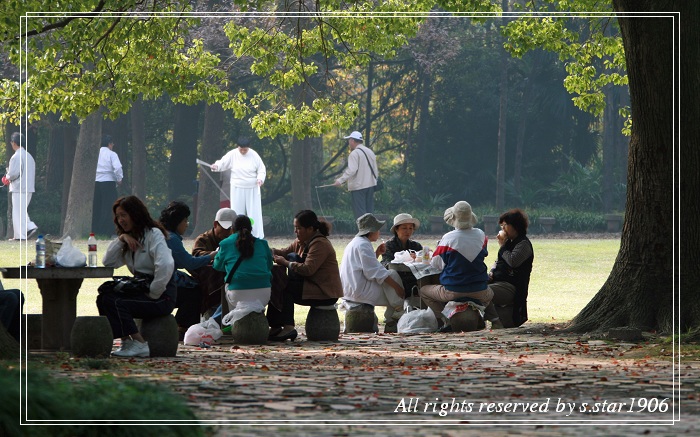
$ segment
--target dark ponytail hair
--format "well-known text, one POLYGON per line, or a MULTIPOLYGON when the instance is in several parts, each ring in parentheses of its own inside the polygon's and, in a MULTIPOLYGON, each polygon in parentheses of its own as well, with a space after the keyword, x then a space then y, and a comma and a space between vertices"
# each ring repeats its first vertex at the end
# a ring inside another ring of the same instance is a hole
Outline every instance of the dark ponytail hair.
POLYGON ((308 210, 301 210, 294 217, 299 225, 305 227, 312 227, 316 230, 320 232, 323 236, 327 236, 330 234, 331 228, 330 224, 324 220, 319 220, 315 212, 308 210))
POLYGON ((249 217, 242 215, 238 215, 234 223, 234 227, 238 235, 236 242, 236 247, 238 250, 242 259, 252 258, 254 252, 254 246, 255 238, 252 234, 252 224, 249 217))

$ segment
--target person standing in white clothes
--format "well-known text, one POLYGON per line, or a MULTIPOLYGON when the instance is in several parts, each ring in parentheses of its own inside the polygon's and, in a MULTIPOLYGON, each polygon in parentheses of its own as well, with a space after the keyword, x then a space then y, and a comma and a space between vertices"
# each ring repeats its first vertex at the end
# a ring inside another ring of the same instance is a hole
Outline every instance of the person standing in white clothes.
POLYGON ((238 213, 245 215, 253 220, 252 235, 257 238, 264 238, 261 202, 261 192, 260 187, 264 184, 266 176, 266 168, 257 152, 250 148, 250 138, 240 136, 237 142, 238 147, 230 151, 211 166, 212 171, 219 172, 231 169, 230 184, 230 207, 238 213))
POLYGON ((9 190, 12 195, 12 213, 14 236, 11 240, 25 240, 32 237, 36 234, 38 227, 29 217, 27 211, 28 206, 35 191, 35 162, 31 154, 26 151, 23 146, 24 140, 24 136, 18 132, 14 132, 11 136, 11 146, 15 152, 11 158, 9 164, 6 174, 2 179, 3 185, 9 185, 9 190))
POLYGON ((123 177, 123 172, 122 165, 117 154, 113 151, 114 145, 111 135, 104 135, 102 139, 96 171, 93 205, 92 224, 92 230, 95 234, 109 236, 116 235, 115 225, 113 221, 113 214, 112 209, 114 202, 118 199, 117 186, 121 184, 123 177))

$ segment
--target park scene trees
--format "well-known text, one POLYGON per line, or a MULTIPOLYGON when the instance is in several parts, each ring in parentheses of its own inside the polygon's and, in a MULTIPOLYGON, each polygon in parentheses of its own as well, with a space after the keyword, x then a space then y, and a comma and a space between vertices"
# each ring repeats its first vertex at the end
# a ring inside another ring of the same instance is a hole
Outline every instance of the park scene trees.
POLYGON ((529 4, 505 1, 340 3, 324 2, 294 4, 207 2, 76 2, 75 9, 86 15, 30 14, 41 10, 40 2, 11 3, 2 26, 4 67, 1 91, 6 136, 19 126, 28 133, 28 148, 44 166, 45 200, 62 213, 46 220, 57 235, 85 235, 89 230, 93 172, 100 135, 112 133, 128 166, 126 190, 143 196, 154 211, 177 196, 196 200, 196 233, 207 228, 218 206, 218 191, 195 163, 195 157, 211 163, 227 151, 240 133, 252 135, 269 171, 262 207, 291 217, 298 208, 326 209, 324 216, 348 208, 339 192, 315 189, 342 172, 347 149, 340 136, 359 129, 377 154, 388 188, 379 197, 388 215, 416 205, 438 215, 455 201, 465 199, 480 210, 497 212, 513 206, 534 209, 551 207, 589 213, 624 213, 620 252, 606 284, 570 325, 572 330, 585 332, 627 325, 667 333, 697 329, 700 312, 695 285, 698 281, 696 256, 688 248, 697 243, 698 232, 693 220, 678 220, 681 207, 692 218, 697 207, 697 105, 684 103, 698 89, 697 5, 693 2, 590 2, 582 0, 562 6, 582 13, 557 15, 559 2, 546 2, 536 11, 529 4), (667 11, 679 11, 685 18, 681 27, 667 11), (543 12, 544 17, 528 15, 524 12, 543 12), (211 15, 212 10, 236 14, 211 15))

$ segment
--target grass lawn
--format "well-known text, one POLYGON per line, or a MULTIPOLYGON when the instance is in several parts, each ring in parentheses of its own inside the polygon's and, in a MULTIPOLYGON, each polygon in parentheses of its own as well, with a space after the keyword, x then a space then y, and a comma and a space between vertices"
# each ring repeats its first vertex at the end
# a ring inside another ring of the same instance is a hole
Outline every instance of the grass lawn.
MULTIPOLYGON (((539 239, 534 235, 532 239, 535 256, 528 301, 529 320, 533 322, 559 323, 570 320, 589 302, 606 280, 612 267, 620 245, 619 239, 539 239)), ((35 255, 33 241, 26 244, 2 241, 0 245, 0 266, 26 265, 35 255)), ((3 279, 3 287, 8 288, 19 288, 25 293, 25 300, 24 313, 41 313, 41 297, 36 282, 32 279, 3 279)), ((107 279, 86 279, 77 298, 77 312, 78 316, 97 315, 95 301, 98 286, 107 279)), ((352 236, 330 236, 335 246, 339 263, 342 258, 343 251, 352 236)), ((496 259, 498 244, 491 240, 486 264, 490 267, 496 259)), ((290 238, 269 238, 270 247, 283 247, 292 242, 290 238)), ((417 235, 417 241, 434 249, 436 241, 435 237, 417 235)), ((308 308, 296 306, 296 323, 303 325, 308 308)), ((108 245, 108 241, 99 241, 98 252, 100 260, 108 245)), ((87 240, 78 240, 73 243, 87 254, 87 240)), ((116 271, 115 275, 129 275, 128 270, 124 267, 116 271)), ((194 240, 184 240, 185 246, 189 251, 194 240)), ((377 313, 382 322, 384 308, 378 308, 377 313)))

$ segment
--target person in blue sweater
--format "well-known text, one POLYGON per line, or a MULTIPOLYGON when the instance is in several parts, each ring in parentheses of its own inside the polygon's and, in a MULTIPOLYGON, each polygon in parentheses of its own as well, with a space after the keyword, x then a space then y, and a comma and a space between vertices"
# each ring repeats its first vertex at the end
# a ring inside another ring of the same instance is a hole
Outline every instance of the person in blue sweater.
MULTIPOLYGON (((487 246, 488 240, 483 231, 474 227, 478 221, 469 203, 465 201, 459 201, 454 206, 447 209, 444 214, 445 223, 455 228, 442 237, 431 259, 431 266, 441 271, 438 285, 428 285, 421 287, 419 293, 422 298, 435 314, 439 325, 444 325, 442 331, 449 331, 449 321, 443 317, 442 312, 447 302, 472 300, 485 307, 489 306, 493 297, 493 292, 488 286, 489 276, 484 259, 488 254, 487 246)), ((495 316, 492 320, 492 328, 497 329, 503 327, 499 319, 495 316)))
POLYGON ((225 272, 226 298, 230 309, 233 310, 239 302, 251 302, 255 301, 264 307, 268 304, 271 294, 272 268, 273 262, 272 253, 266 240, 254 237, 252 233, 252 224, 250 218, 244 215, 238 215, 234 223, 235 233, 220 242, 213 264, 213 269, 225 272))
POLYGON ((175 265, 175 282, 178 290, 176 306, 178 309, 175 317, 178 324, 181 339, 189 327, 200 322, 200 316, 206 296, 203 296, 197 281, 188 274, 178 269, 184 269, 191 273, 195 270, 207 265, 214 259, 215 251, 208 255, 196 256, 191 255, 185 248, 183 244, 183 236, 187 229, 189 223, 190 209, 185 203, 178 201, 172 201, 161 213, 159 220, 168 232, 166 244, 170 248, 175 265))

